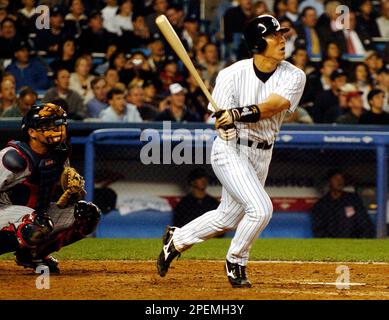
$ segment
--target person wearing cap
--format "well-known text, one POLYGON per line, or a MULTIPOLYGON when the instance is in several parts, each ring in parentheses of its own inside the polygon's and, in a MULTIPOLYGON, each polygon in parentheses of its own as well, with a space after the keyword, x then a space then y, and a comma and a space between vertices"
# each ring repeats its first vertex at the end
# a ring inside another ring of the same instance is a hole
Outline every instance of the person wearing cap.
POLYGON ((30 57, 29 49, 29 45, 23 41, 18 46, 15 51, 14 58, 14 62, 6 68, 6 71, 14 75, 16 82, 16 90, 19 90, 21 87, 26 86, 33 88, 35 90, 46 90, 49 86, 48 70, 44 64, 39 60, 35 58, 30 57))
POLYGON ((68 35, 64 27, 64 19, 63 14, 59 6, 55 6, 50 9, 50 29, 41 29, 37 30, 36 35, 35 44, 37 50, 44 51, 50 56, 53 56, 57 54, 59 50, 59 46, 68 35))
POLYGON ((330 80, 331 78, 331 88, 317 95, 314 104, 312 112, 313 114, 313 118, 315 123, 334 123, 341 114, 341 105, 342 105, 339 94, 342 86, 346 85, 347 79, 346 74, 343 69, 337 69, 331 73, 330 80))
POLYGON ((353 192, 346 192, 344 189, 347 183, 345 175, 341 170, 335 169, 327 173, 328 185, 328 191, 314 206, 312 210, 312 229, 314 237, 319 238, 370 238, 374 237, 374 227, 369 217, 362 200, 358 194, 353 192))
POLYGON ((363 106, 363 97, 362 99, 363 92, 358 90, 353 84, 347 84, 341 88, 341 92, 340 94, 345 96, 347 108, 348 109, 344 114, 339 116, 336 120, 336 123, 341 124, 359 124, 360 118, 364 111, 363 106))
POLYGON ((386 65, 378 71, 376 81, 377 79, 377 83, 376 87, 380 89, 384 92, 385 97, 384 98, 384 107, 383 107, 385 112, 389 112, 389 65, 386 65))
POLYGON ((22 87, 20 91, 19 96, 17 103, 13 105, 5 111, 4 110, 3 114, 0 116, 5 118, 10 117, 24 117, 31 108, 32 106, 36 104, 36 101, 38 97, 37 94, 32 88, 28 87, 22 87))
POLYGON ((142 122, 142 119, 136 107, 127 103, 125 97, 125 92, 118 88, 114 88, 109 91, 107 95, 107 99, 109 107, 101 111, 100 116, 99 114, 99 119, 104 122, 120 122, 124 123, 135 122, 142 122))
POLYGON ((166 60, 165 47, 163 42, 159 36, 158 34, 154 35, 153 35, 147 47, 150 51, 150 54, 148 58, 148 62, 153 72, 159 73, 162 71, 164 64, 166 60))
POLYGON ((191 171, 188 176, 187 181, 190 189, 189 193, 182 198, 177 204, 173 211, 173 226, 181 227, 198 217, 207 212, 216 209, 219 204, 218 200, 207 193, 207 190, 209 179, 207 172, 202 167, 191 171))
POLYGON ((117 42, 117 37, 115 34, 108 31, 103 27, 103 19, 101 13, 98 11, 93 11, 89 16, 87 27, 83 31, 80 37, 79 42, 81 52, 100 53, 105 53, 110 45, 117 42))
POLYGON ((361 116, 359 124, 384 125, 389 125, 389 113, 383 111, 384 103, 384 98, 385 96, 383 91, 379 89, 374 89, 369 92, 368 97, 368 101, 370 106, 370 110, 361 116))
POLYGON ((163 111, 159 113, 155 119, 155 121, 161 121, 184 122, 197 122, 202 121, 197 114, 192 112, 186 107, 185 102, 185 96, 188 91, 178 83, 174 83, 169 86, 170 95, 165 101, 166 107, 163 111))

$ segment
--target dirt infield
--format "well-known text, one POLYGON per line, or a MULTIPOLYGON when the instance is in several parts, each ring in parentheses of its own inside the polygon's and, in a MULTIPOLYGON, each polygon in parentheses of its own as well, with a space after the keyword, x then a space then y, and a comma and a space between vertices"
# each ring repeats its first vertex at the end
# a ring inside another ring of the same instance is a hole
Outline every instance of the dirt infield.
POLYGON ((36 290, 36 280, 38 276, 31 271, 16 266, 13 261, 0 261, 0 299, 126 299, 130 300, 149 299, 192 299, 196 300, 209 299, 215 300, 224 299, 242 299, 247 300, 272 299, 389 299, 389 264, 326 263, 270 262, 250 262, 248 272, 253 285, 252 289, 232 289, 227 281, 223 268, 223 261, 204 261, 186 260, 176 261, 165 278, 160 278, 156 273, 154 262, 150 261, 143 262, 127 261, 61 261, 61 275, 50 276, 50 290, 36 290), (339 275, 335 269, 342 264, 350 268, 350 288, 341 290, 336 288, 334 283, 339 275))

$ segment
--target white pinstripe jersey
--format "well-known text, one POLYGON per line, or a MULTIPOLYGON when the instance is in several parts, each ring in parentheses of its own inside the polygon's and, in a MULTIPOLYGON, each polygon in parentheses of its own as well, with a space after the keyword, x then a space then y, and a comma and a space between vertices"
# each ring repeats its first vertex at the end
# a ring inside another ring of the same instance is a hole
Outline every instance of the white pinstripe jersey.
MULTIPOLYGON (((293 112, 296 108, 301 98, 304 88, 306 80, 306 76, 304 72, 287 61, 282 61, 269 79, 264 83, 256 76, 253 63, 253 58, 239 61, 219 72, 212 95, 217 105, 222 109, 228 109, 263 103, 271 93, 277 94, 290 101, 290 108, 282 112, 276 114, 270 118, 261 120, 255 123, 236 123, 238 134, 240 138, 247 138, 254 141, 266 141, 270 144, 273 143, 279 131, 286 112, 293 112)), ((209 110, 214 111, 210 103, 208 106, 209 110)))

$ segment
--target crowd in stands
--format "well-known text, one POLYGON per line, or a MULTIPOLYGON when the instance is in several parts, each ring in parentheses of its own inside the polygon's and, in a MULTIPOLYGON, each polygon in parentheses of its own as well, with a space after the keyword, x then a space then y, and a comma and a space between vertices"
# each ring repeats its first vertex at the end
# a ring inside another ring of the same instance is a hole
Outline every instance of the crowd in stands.
POLYGON ((66 108, 70 119, 87 121, 128 122, 152 121, 203 122, 210 121, 207 100, 194 79, 187 71, 158 30, 154 19, 160 14, 165 14, 183 42, 202 78, 211 91, 220 69, 251 56, 242 39, 242 32, 247 22, 259 14, 271 14, 277 17, 282 25, 291 29, 286 36, 286 59, 306 73, 307 83, 299 108, 284 119, 287 123, 389 124, 389 0, 328 1, 320 0, 258 0, 216 1, 212 19, 200 18, 200 1, 136 0, 40 0, 0 0, 0 119, 23 116, 31 105, 38 102, 56 102, 66 108), (347 5, 351 12, 342 19, 339 5, 347 5), (40 5, 48 5, 49 14, 35 10, 40 5))

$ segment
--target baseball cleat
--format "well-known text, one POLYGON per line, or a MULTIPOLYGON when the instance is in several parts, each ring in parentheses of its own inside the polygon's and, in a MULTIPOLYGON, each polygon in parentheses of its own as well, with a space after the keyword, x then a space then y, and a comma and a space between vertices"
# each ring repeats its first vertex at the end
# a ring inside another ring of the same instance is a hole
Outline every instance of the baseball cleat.
POLYGON ((164 234, 162 238, 163 242, 163 246, 161 252, 158 257, 157 262, 157 268, 158 272, 161 277, 164 277, 168 271, 168 270, 173 259, 180 255, 180 254, 176 249, 173 243, 173 234, 176 228, 175 227, 167 226, 167 227, 164 234))
POLYGON ((240 265, 236 263, 232 263, 227 260, 226 261, 225 267, 228 279, 233 288, 251 288, 251 283, 247 278, 246 271, 246 267, 240 265))
POLYGON ((15 260, 17 265, 32 269, 33 269, 35 272, 37 268, 41 266, 45 266, 49 268, 49 272, 55 274, 59 274, 60 270, 58 266, 58 260, 55 258, 51 256, 47 256, 43 258, 34 258, 31 253, 27 250, 19 250, 15 252, 16 259, 15 257, 15 260))

